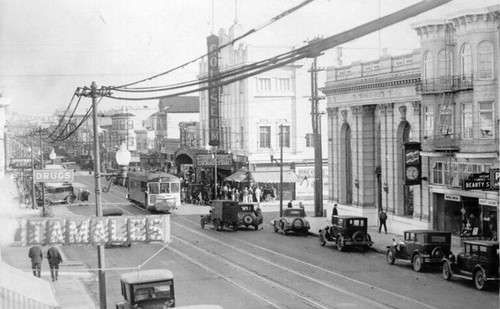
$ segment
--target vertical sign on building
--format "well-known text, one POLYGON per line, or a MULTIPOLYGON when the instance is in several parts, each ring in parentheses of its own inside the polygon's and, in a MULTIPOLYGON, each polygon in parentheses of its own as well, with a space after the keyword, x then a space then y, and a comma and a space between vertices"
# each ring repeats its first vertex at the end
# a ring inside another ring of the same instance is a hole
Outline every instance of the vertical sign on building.
POLYGON ((218 49, 219 43, 219 39, 216 35, 211 35, 207 37, 208 53, 208 100, 209 140, 209 145, 214 146, 220 146, 219 126, 220 122, 219 121, 219 91, 218 82, 216 79, 219 69, 218 65, 219 59, 219 53, 218 49))
POLYGON ((416 142, 407 142, 404 146, 404 177, 405 185, 419 185, 421 182, 421 170, 420 151, 421 147, 420 143, 416 142))

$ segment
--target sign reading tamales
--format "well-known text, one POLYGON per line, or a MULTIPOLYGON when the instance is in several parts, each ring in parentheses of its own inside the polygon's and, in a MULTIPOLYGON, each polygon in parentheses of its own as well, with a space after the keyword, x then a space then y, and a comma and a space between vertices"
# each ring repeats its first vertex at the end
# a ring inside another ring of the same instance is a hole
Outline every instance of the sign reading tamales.
POLYGON ((419 185, 421 182, 421 168, 420 151, 421 147, 420 143, 416 142, 407 142, 404 146, 404 177, 405 185, 419 185))
POLYGON ((148 215, 146 216, 118 216, 98 217, 46 218, 23 218, 21 223, 22 246, 43 245, 95 245, 137 243, 167 243, 171 242, 170 226, 170 215, 148 215))

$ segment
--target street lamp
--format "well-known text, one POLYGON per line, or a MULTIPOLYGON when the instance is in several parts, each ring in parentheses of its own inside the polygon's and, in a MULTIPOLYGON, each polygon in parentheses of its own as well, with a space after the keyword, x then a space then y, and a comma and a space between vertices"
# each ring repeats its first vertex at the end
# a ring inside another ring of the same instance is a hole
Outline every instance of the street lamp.
POLYGON ((283 213, 283 136, 282 132, 283 128, 283 125, 280 125, 280 162, 279 162, 275 159, 274 158, 274 151, 271 147, 270 154, 270 158, 272 164, 273 160, 275 162, 280 166, 280 217, 282 217, 283 213))
MULTIPOLYGON (((212 152, 211 155, 214 160, 214 177, 215 183, 214 187, 215 193, 215 197, 216 201, 218 199, 217 182, 217 163, 218 159, 217 154, 217 148, 215 148, 215 152, 212 152)), ((211 147, 209 146, 211 145, 206 145, 205 149, 206 147, 207 152, 210 152, 211 147)))
POLYGON ((125 181, 128 171, 128 166, 131 160, 131 154, 126 145, 124 141, 120 146, 119 150, 116 152, 115 157, 117 163, 119 167, 119 171, 115 173, 101 173, 101 176, 110 176, 107 186, 102 188, 103 192, 109 192, 110 187, 115 177, 121 177, 123 182, 122 181, 122 185, 125 186, 125 181))

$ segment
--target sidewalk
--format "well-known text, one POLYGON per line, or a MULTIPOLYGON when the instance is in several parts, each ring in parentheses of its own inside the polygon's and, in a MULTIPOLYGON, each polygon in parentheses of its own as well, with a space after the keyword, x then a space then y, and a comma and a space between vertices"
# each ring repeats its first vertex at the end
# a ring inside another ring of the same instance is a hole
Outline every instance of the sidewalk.
MULTIPOLYGON (((59 247, 60 251, 63 256, 63 261, 60 265, 59 276, 59 281, 51 281, 50 269, 46 257, 47 246, 42 247, 44 255, 44 260, 42 267, 41 280, 49 281, 57 301, 61 308, 82 309, 94 309, 98 307, 91 296, 89 291, 82 280, 96 280, 94 274, 88 271, 86 266, 82 262, 68 260, 64 253, 64 246, 59 247)), ((32 275, 31 266, 31 262, 28 256, 29 247, 21 247, 19 242, 15 242, 1 248, 1 261, 25 273, 32 275)), ((40 217, 39 210, 33 210, 29 208, 19 208, 19 211, 14 215, 18 218, 25 217, 40 217)), ((53 207, 54 216, 61 216, 68 215, 65 207, 53 207)), ((33 280, 38 280, 34 276, 33 280)))

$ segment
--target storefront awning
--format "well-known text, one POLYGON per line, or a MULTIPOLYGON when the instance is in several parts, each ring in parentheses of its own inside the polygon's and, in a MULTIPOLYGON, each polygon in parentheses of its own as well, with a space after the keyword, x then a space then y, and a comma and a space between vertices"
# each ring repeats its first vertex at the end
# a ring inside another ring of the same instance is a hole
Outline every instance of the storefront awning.
MULTIPOLYGON (((280 171, 255 171, 251 172, 247 171, 238 171, 225 178, 225 181, 229 181, 247 183, 280 183, 280 171)), ((293 171, 283 171, 283 183, 293 183, 298 182, 298 178, 293 171)))
MULTIPOLYGON (((261 171, 257 172, 252 172, 252 177, 253 175, 254 182, 261 183, 280 183, 280 171, 261 171)), ((298 178, 295 173, 296 172, 290 171, 283 171, 283 183, 294 183, 298 182, 298 178)))

